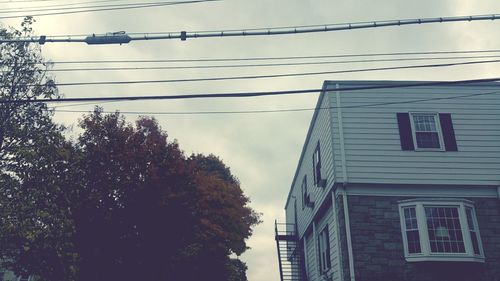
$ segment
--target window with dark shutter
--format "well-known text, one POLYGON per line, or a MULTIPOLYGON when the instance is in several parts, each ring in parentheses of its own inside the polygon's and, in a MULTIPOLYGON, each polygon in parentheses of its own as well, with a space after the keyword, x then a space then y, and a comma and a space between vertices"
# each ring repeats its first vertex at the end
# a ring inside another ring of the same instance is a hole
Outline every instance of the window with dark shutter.
POLYGON ((411 126, 409 113, 397 113, 397 118, 399 130, 400 137, 400 141, 402 150, 414 150, 413 138, 411 126))
POLYGON ((309 204, 309 197, 307 187, 307 175, 304 175, 304 177, 302 183, 302 209, 309 204))
POLYGON ((448 151, 456 151, 458 150, 451 117, 451 114, 447 113, 432 113, 420 112, 418 113, 397 113, 398 127, 399 128, 400 140, 402 150, 448 151))
POLYGON ((315 151, 313 155, 313 162, 314 180, 314 184, 318 186, 319 186, 319 184, 322 179, 321 170, 321 161, 320 148, 320 144, 318 140, 318 142, 315 151))
POLYGON ((451 117, 451 114, 447 113, 440 113, 439 116, 440 123, 442 131, 443 138, 444 144, 446 151, 458 151, 454 130, 451 117))

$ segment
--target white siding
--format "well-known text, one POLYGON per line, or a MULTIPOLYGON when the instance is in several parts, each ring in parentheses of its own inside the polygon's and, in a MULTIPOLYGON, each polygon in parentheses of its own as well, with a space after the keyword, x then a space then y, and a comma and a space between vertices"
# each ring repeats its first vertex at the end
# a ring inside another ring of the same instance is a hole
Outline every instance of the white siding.
POLYGON ((294 201, 296 201, 297 207, 297 225, 299 237, 306 240, 306 247, 305 251, 306 259, 306 270, 310 281, 322 280, 319 271, 319 267, 316 246, 316 238, 313 233, 312 228, 313 218, 318 226, 315 230, 319 231, 328 223, 330 238, 330 249, 332 268, 333 280, 338 280, 339 264, 337 250, 337 235, 335 227, 333 212, 331 204, 331 189, 334 183, 334 168, 332 138, 331 110, 328 108, 331 103, 327 94, 323 94, 318 101, 317 107, 325 109, 316 110, 309 129, 294 179, 286 206, 286 213, 287 223, 295 223, 294 206, 294 201), (318 141, 320 142, 321 162, 321 170, 322 178, 326 180, 326 187, 319 187, 314 185, 313 164, 313 157, 318 141), (302 199, 301 187, 304 175, 307 175, 308 189, 312 203, 314 201, 314 208, 306 207, 302 208, 302 199), (323 203, 330 204, 330 207, 319 216, 318 212, 323 203))
MULTIPOLYGON (((338 247, 337 242, 337 235, 336 230, 334 226, 334 215, 332 206, 330 206, 325 212, 323 216, 318 220, 316 227, 318 233, 323 230, 326 225, 328 225, 329 236, 330 252, 331 270, 329 274, 331 274, 333 280, 340 280, 340 269, 341 271, 340 265, 336 251, 337 247, 338 247)), ((315 266, 319 266, 318 264, 315 266)), ((331 196, 330 199, 331 201, 331 196)))
MULTIPOLYGON (((299 237, 303 236, 306 229, 311 223, 314 215, 317 211, 321 204, 325 199, 330 200, 329 191, 334 182, 333 159, 333 154, 331 126, 331 115, 328 109, 317 110, 314 115, 311 123, 311 127, 305 142, 302 154, 296 173, 289 199, 286 207, 287 223, 294 223, 293 208, 293 200, 295 199, 297 203, 297 210, 298 232, 299 237), (319 141, 320 145, 322 170, 321 168, 322 177, 326 180, 326 187, 318 187, 314 185, 313 164, 313 154, 319 141), (303 208, 302 200, 301 187, 304 175, 307 175, 308 189, 311 201, 314 202, 314 208, 306 207, 303 208)), ((322 95, 325 97, 319 101, 318 107, 323 108, 328 108, 330 102, 327 95, 322 95)))
MULTIPOLYGON (((482 185, 500 185, 500 94, 482 95, 452 99, 448 98, 459 96, 500 91, 500 86, 491 83, 482 85, 421 87, 365 90, 340 92, 341 102, 348 183, 380 183, 482 185), (401 147, 396 113, 414 111, 451 113, 458 148, 457 152, 402 151, 401 147), (388 104, 369 107, 358 107, 362 105, 387 102, 396 104, 388 104), (439 100, 414 102, 417 99, 447 98, 439 100)), ((336 175, 341 176, 340 137, 335 133, 339 127, 336 107, 338 106, 334 91, 329 92, 332 110, 333 140, 336 175)), ((373 82, 339 82, 340 87, 357 87, 381 84, 373 82)), ((336 82, 328 82, 331 89, 335 87, 336 82)))

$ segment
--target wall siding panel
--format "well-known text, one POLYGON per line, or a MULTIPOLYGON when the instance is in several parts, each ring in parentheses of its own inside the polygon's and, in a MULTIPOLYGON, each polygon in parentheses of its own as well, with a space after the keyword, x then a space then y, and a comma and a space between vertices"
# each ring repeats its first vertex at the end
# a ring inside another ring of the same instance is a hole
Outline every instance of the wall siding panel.
MULTIPOLYGON (((349 183, 455 184, 500 185, 500 94, 486 94, 498 91, 500 85, 492 83, 462 86, 445 86, 381 89, 340 92, 347 170, 349 183), (451 113, 458 148, 457 152, 402 151, 396 115, 399 112, 424 112, 451 113), (455 97, 464 95, 477 95, 472 97, 455 97), (422 100, 439 98, 428 102, 422 100), (369 104, 379 104, 376 106, 366 106, 369 104)), ((337 103, 334 90, 329 93, 333 115, 331 120, 334 131, 339 128, 337 117, 337 103)), ((340 81, 340 87, 357 87, 399 82, 372 82, 340 81)), ((341 141, 334 133, 333 140, 335 149, 334 159, 339 160, 341 151, 335 145, 341 141)), ((336 177, 341 175, 341 162, 335 161, 336 177)), ((330 90, 337 83, 329 80, 330 90)))

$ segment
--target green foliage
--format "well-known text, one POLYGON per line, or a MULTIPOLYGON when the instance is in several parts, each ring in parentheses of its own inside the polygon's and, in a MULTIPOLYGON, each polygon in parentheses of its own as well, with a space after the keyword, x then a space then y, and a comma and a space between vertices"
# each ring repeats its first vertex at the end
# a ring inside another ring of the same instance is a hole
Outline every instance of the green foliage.
MULTIPOLYGON (((213 280, 246 281, 246 265, 240 261, 229 259, 230 254, 241 255, 247 248, 245 241, 252 233, 252 227, 260 222, 258 214, 249 207, 249 202, 229 168, 216 156, 193 155, 187 157, 159 126, 154 118, 139 118, 134 125, 130 124, 119 113, 104 115, 99 107, 93 113, 83 117, 80 123, 83 132, 77 140, 70 142, 65 139, 64 128, 53 123, 51 113, 44 103, 0 103, 0 265, 15 271, 16 275, 27 274, 37 275, 41 281, 66 281, 133 280, 170 281, 213 280)), ((28 44, 0 45, 0 101, 58 97, 55 83, 47 75, 39 49, 28 44)), ((32 19, 26 18, 21 31, 0 29, 0 37, 28 36, 31 32, 32 19)))
MULTIPOLYGON (((19 274, 28 272, 54 280, 74 280, 74 268, 77 257, 72 249, 71 241, 67 239, 73 231, 70 215, 70 201, 66 198, 71 176, 69 164, 72 147, 64 140, 61 127, 54 124, 46 105, 41 103, 22 104, 16 103, 0 103, 0 259, 4 259, 2 264, 19 274)), ((46 74, 46 66, 40 64, 42 60, 39 49, 28 44, 1 44, 0 49, 0 100, 5 102, 23 99, 50 98, 58 96, 53 82, 46 74)), ((22 30, 12 30, 0 29, 0 37, 28 36, 31 32, 32 18, 26 18, 22 25, 22 30)))

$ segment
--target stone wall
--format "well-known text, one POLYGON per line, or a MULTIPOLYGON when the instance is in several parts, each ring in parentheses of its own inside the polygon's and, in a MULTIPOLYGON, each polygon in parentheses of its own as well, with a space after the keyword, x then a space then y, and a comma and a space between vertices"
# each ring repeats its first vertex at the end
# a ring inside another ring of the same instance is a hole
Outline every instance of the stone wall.
MULTIPOLYGON (((348 196, 348 202, 356 281, 397 281, 401 280, 416 281, 500 281, 500 199, 466 198, 474 202, 482 241, 485 254, 485 263, 469 262, 407 262, 404 257, 404 252, 398 207, 398 201, 411 198, 374 196, 348 196)), ((342 215, 341 226, 341 231, 343 226, 343 217, 342 215)), ((342 207, 341 200, 338 209, 342 207)), ((344 258, 345 263, 348 261, 344 258)))

